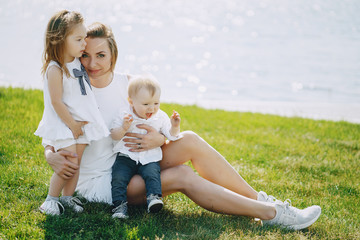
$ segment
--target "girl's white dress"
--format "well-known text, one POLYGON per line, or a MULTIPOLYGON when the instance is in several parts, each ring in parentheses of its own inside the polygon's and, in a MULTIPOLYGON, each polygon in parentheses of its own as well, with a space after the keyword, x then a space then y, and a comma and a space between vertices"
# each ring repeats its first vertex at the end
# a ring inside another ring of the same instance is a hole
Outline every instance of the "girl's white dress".
MULTIPOLYGON (((78 58, 75 58, 73 62, 67 63, 66 66, 70 73, 70 78, 63 74, 63 94, 62 99, 74 119, 80 121, 86 121, 90 122, 83 127, 84 136, 89 142, 91 141, 98 140, 109 135, 109 131, 100 113, 94 94, 89 85, 84 78, 82 79, 85 85, 86 95, 82 95, 78 78, 74 77, 73 69, 81 70, 81 64, 78 58)), ((60 118, 55 111, 51 103, 51 100, 48 88, 47 70, 54 65, 60 67, 55 61, 51 61, 47 69, 45 74, 43 94, 44 96, 44 110, 42 119, 35 133, 35 135, 39 136, 48 141, 55 141, 60 140, 73 139, 73 135, 71 130, 67 126, 60 118)))

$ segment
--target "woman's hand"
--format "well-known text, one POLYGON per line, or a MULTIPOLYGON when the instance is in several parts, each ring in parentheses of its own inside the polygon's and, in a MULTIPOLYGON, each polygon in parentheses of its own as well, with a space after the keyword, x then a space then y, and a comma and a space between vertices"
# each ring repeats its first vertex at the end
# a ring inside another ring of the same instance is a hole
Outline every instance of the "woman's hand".
POLYGON ((52 168, 57 175, 66 180, 71 179, 79 168, 80 167, 76 164, 67 159, 67 157, 77 157, 77 155, 76 154, 65 150, 61 150, 57 152, 54 152, 52 147, 48 145, 45 149, 45 156, 48 163, 52 168))
POLYGON ((129 151, 134 152, 140 152, 149 150, 163 145, 166 139, 164 135, 161 134, 152 127, 144 124, 140 124, 136 126, 141 129, 145 129, 147 132, 146 134, 128 133, 125 134, 124 142, 128 142, 124 145, 130 148, 129 151), (127 137, 135 137, 133 138, 125 138, 127 137))

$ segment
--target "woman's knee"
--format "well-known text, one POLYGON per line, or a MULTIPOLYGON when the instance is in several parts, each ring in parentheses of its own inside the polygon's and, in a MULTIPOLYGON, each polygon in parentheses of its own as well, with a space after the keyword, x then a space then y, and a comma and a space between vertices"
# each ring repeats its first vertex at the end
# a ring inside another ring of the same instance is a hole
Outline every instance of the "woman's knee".
POLYGON ((144 179, 139 175, 137 174, 133 176, 130 180, 128 187, 129 188, 136 191, 136 189, 142 188, 145 187, 144 179))
POLYGON ((196 147, 199 143, 199 142, 203 141, 201 137, 199 135, 192 131, 186 131, 182 132, 182 134, 183 137, 182 140, 188 147, 196 147))
POLYGON ((179 165, 181 166, 177 166, 176 173, 177 171, 177 181, 181 184, 179 185, 185 187, 188 186, 190 184, 194 183, 193 182, 194 177, 196 174, 192 168, 186 165, 179 165))
POLYGON ((180 134, 182 135, 184 139, 192 141, 194 141, 198 140, 199 137, 200 139, 199 135, 192 131, 188 130, 186 131, 184 131, 180 134))
POLYGON ((144 192, 145 188, 145 183, 143 179, 140 175, 134 175, 130 180, 130 181, 128 185, 128 195, 138 195, 136 194, 140 193, 144 192))
POLYGON ((128 185, 127 192, 127 199, 130 204, 142 204, 144 203, 146 194, 145 183, 142 177, 138 175, 136 175, 132 177, 128 185))
POLYGON ((165 196, 169 194, 171 194, 175 192, 181 192, 186 194, 192 187, 196 180, 195 176, 197 176, 195 172, 194 172, 192 168, 186 165, 180 165, 166 169, 161 172, 161 179, 163 194, 165 196))

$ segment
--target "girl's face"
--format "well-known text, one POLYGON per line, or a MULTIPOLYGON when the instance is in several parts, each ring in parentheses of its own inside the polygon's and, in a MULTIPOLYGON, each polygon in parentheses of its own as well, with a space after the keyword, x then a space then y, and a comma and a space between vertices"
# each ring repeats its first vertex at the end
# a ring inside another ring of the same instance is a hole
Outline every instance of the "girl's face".
POLYGON ((82 24, 78 24, 73 27, 73 28, 70 33, 65 39, 65 50, 64 59, 66 63, 70 62, 74 60, 74 58, 78 58, 81 57, 85 49, 86 45, 85 39, 86 37, 86 27, 82 24))
POLYGON ((103 38, 86 38, 85 40, 87 44, 84 52, 81 58, 81 62, 85 68, 90 78, 94 78, 95 79, 104 76, 106 76, 111 73, 111 58, 112 58, 110 49, 107 40, 103 38))
POLYGON ((141 88, 136 95, 131 98, 129 98, 129 102, 132 107, 135 114, 139 117, 145 119, 147 119, 156 114, 160 107, 160 92, 158 91, 155 92, 154 96, 151 96, 150 92, 145 88, 141 88))

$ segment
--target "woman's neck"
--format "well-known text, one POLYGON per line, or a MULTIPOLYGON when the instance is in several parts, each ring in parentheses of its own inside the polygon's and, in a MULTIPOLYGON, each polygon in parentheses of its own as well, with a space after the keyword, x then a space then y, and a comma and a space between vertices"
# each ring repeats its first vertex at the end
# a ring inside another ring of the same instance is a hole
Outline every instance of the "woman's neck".
POLYGON ((109 70, 109 72, 101 76, 97 77, 90 77, 90 79, 91 85, 97 88, 102 88, 106 87, 112 82, 113 78, 113 72, 110 72, 109 70))

